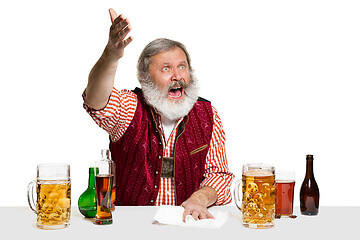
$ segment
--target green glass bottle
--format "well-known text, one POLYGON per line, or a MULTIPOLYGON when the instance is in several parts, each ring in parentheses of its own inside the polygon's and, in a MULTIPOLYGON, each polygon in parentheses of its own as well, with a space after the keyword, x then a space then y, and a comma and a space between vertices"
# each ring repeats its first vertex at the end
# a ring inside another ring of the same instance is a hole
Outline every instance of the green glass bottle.
MULTIPOLYGON (((96 193, 95 182, 95 168, 90 166, 89 170, 89 174, 88 187, 80 196, 78 200, 78 206, 79 210, 83 216, 84 215, 87 218, 93 218, 96 216, 97 208, 96 193)), ((97 173, 99 169, 96 169, 97 173)))

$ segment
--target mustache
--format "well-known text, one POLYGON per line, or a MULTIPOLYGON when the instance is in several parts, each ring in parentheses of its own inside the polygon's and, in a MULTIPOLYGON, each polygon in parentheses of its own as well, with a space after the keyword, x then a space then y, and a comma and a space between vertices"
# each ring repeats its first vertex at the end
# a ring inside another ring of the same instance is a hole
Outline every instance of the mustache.
POLYGON ((167 87, 167 92, 171 90, 169 89, 180 87, 184 88, 184 89, 188 87, 189 85, 190 84, 185 84, 187 83, 183 80, 178 80, 180 81, 175 81, 168 84, 167 87))

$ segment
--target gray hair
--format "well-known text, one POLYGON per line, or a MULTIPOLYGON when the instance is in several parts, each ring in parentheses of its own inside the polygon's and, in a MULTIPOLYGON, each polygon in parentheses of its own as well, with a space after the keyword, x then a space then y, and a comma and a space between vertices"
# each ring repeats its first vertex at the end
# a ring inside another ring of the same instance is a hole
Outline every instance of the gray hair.
POLYGON ((159 53, 173 49, 177 47, 178 47, 183 50, 186 56, 189 67, 189 72, 192 73, 191 62, 191 60, 186 48, 182 43, 172 40, 164 38, 158 38, 149 43, 143 50, 139 57, 137 65, 137 74, 139 82, 141 83, 150 79, 149 72, 149 67, 152 62, 152 57, 159 53))

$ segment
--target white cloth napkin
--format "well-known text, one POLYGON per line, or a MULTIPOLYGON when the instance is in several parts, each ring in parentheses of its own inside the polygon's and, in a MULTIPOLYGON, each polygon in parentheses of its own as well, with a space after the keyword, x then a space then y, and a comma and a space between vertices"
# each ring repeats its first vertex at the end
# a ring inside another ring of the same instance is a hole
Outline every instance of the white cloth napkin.
POLYGON ((180 206, 172 206, 164 205, 160 206, 153 219, 160 224, 173 225, 189 227, 210 228, 219 228, 225 223, 229 216, 229 212, 224 210, 220 211, 219 209, 209 208, 209 212, 213 215, 215 219, 204 219, 195 221, 195 219, 190 215, 186 216, 185 222, 182 221, 183 211, 184 213, 184 208, 180 206))

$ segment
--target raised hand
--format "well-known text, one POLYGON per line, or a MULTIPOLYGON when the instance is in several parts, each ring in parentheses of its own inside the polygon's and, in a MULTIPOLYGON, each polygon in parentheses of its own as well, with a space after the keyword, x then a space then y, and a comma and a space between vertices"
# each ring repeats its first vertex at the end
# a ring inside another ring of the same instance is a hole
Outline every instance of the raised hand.
POLYGON ((130 19, 126 18, 121 14, 118 16, 115 10, 111 8, 110 7, 109 12, 112 23, 109 34, 109 40, 104 52, 106 56, 116 61, 121 58, 124 54, 124 50, 127 45, 133 40, 132 36, 126 38, 128 34, 131 30, 130 19))

